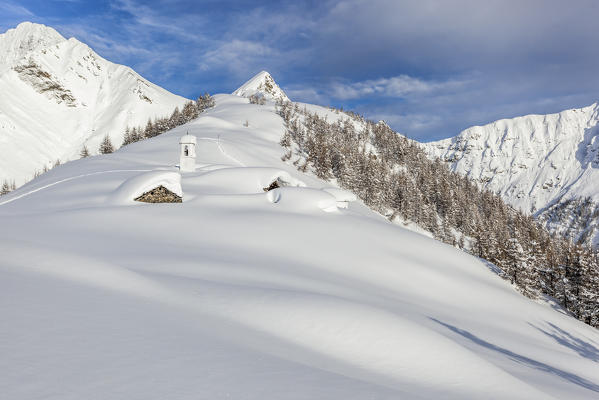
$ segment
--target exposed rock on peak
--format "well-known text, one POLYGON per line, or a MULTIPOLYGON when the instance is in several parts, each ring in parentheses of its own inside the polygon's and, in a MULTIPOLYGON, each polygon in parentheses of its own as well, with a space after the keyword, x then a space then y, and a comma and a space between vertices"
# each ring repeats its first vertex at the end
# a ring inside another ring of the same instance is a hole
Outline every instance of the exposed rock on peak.
POLYGON ((248 97, 255 95, 259 97, 263 97, 269 100, 275 100, 279 99, 285 101, 289 101, 289 99, 283 90, 279 87, 270 74, 266 71, 261 71, 232 93, 234 95, 244 97, 248 97))

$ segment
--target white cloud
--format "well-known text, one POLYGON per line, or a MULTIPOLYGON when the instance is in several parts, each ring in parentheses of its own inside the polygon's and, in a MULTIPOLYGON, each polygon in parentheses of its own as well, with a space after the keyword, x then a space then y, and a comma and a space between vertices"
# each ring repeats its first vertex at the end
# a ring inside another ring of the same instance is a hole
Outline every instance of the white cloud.
POLYGON ((368 96, 380 96, 400 98, 416 94, 428 94, 433 92, 459 88, 468 82, 453 80, 441 82, 431 81, 427 81, 406 75, 400 75, 394 77, 371 80, 367 80, 359 82, 347 83, 337 82, 331 85, 330 92, 332 97, 341 100, 355 99, 368 96))
POLYGON ((148 34, 147 30, 152 29, 158 32, 170 34, 186 41, 193 42, 199 42, 205 40, 205 38, 197 27, 202 25, 205 21, 198 14, 180 15, 169 17, 157 12, 152 8, 133 0, 118 0, 111 5, 115 10, 127 12, 133 17, 134 23, 128 25, 127 29, 133 34, 144 36, 148 34))
POLYGON ((315 104, 326 105, 330 102, 330 98, 317 90, 313 88, 307 87, 300 85, 294 85, 288 88, 283 88, 285 92, 292 101, 306 102, 315 104))
POLYGON ((9 2, 2 1, 0 4, 0 10, 7 14, 14 16, 32 17, 36 15, 25 7, 20 5, 9 2))
POLYGON ((276 51, 268 46, 258 42, 236 39, 229 42, 225 42, 213 49, 208 51, 201 56, 201 61, 200 68, 203 70, 213 70, 219 68, 224 68, 232 71, 237 72, 255 69, 254 66, 260 66, 263 59, 275 55, 276 51))

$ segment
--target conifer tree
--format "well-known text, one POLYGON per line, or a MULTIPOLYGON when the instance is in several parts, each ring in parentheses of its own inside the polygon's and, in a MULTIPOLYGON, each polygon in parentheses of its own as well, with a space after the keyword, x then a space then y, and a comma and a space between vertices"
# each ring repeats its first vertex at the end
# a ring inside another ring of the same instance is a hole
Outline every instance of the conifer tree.
POLYGON ((90 156, 90 153, 88 147, 84 144, 80 152, 80 158, 85 158, 90 156))
POLYGON ((7 180, 4 180, 2 185, 0 189, 0 195, 4 195, 10 193, 11 189, 10 190, 10 186, 7 180))
POLYGON ((129 127, 127 126, 125 130, 124 137, 123 141, 122 146, 125 146, 129 144, 133 143, 133 139, 129 127))
POLYGON ((130 135, 131 143, 134 143, 139 141, 143 139, 143 133, 141 133, 139 128, 135 127, 134 126, 131 130, 130 135))
POLYGON ((99 148, 99 153, 103 154, 107 154, 115 152, 114 151, 114 147, 108 134, 106 134, 99 148))
POLYGON ((172 129, 180 125, 181 119, 181 114, 178 107, 176 107, 169 119, 169 129, 172 129))
POLYGON ((148 119, 146 126, 144 130, 144 137, 149 138, 151 138, 156 136, 159 134, 156 130, 154 124, 153 124, 151 119, 148 119))
POLYGON ((188 101, 184 106, 181 113, 182 113, 182 118, 185 122, 185 123, 190 121, 198 117, 199 113, 197 108, 193 101, 188 101))

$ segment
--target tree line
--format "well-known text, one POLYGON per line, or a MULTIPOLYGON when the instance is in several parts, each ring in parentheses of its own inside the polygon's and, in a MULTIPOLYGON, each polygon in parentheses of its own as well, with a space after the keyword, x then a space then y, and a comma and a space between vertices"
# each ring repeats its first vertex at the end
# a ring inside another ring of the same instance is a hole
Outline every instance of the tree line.
MULTIPOLYGON (((144 127, 136 127, 130 128, 127 126, 125 130, 123 142, 121 147, 126 145, 157 136, 167 131, 191 121, 199 117, 202 112, 209 108, 214 107, 215 103, 213 98, 210 94, 206 93, 195 101, 189 100, 180 111, 177 106, 169 117, 149 119, 144 127)), ((106 135, 100 145, 98 151, 101 154, 108 154, 114 152, 115 148, 109 136, 106 135)), ((80 153, 81 159, 90 155, 89 149, 84 144, 80 153)))
POLYGON ((590 248, 550 233, 529 216, 507 205, 497 194, 482 189, 465 177, 453 172, 439 159, 430 159, 418 143, 400 135, 383 122, 373 123, 354 113, 341 113, 339 119, 333 122, 288 102, 278 102, 277 110, 287 126, 280 143, 288 150, 282 159, 289 160, 302 171, 310 171, 320 178, 337 183, 340 187, 352 191, 368 206, 391 220, 412 221, 432 233, 435 238, 493 263, 501 269, 501 276, 509 280, 525 295, 531 298, 547 295, 553 298, 577 318, 595 327, 599 326, 599 255, 590 248))
MULTIPOLYGON (((196 101, 191 100, 184 104, 183 108, 180 111, 177 106, 169 117, 149 119, 145 127, 126 127, 122 146, 157 136, 169 130, 198 118, 201 113, 209 108, 214 107, 215 103, 214 99, 210 94, 206 93, 198 97, 196 101)), ((98 149, 98 154, 108 154, 114 152, 116 149, 109 135, 106 133, 98 149)), ((5 179, 0 187, 0 195, 4 195, 16 189, 16 184, 5 179)), ((52 168, 61 164, 60 160, 56 160, 53 166, 44 165, 41 171, 35 170, 33 179, 48 171, 52 168)), ((92 155, 88 147, 84 144, 80 151, 80 158, 88 157, 92 155)))

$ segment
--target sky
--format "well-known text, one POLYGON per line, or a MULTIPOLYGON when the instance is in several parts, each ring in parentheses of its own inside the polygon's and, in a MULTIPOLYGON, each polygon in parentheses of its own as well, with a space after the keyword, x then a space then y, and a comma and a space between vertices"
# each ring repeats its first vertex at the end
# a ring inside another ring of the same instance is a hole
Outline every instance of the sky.
POLYGON ((454 136, 467 127, 527 114, 545 114, 592 104, 599 99, 599 49, 597 45, 597 22, 599 18, 599 0, 319 0, 272 1, 246 0, 163 1, 111 0, 34 0, 30 1, 0 0, 0 31, 5 31, 26 20, 52 26, 66 37, 74 36, 110 61, 130 66, 146 78, 174 93, 193 99, 203 93, 230 93, 261 70, 269 71, 292 100, 353 110, 373 120, 385 120, 392 128, 414 139, 428 141, 454 136))

